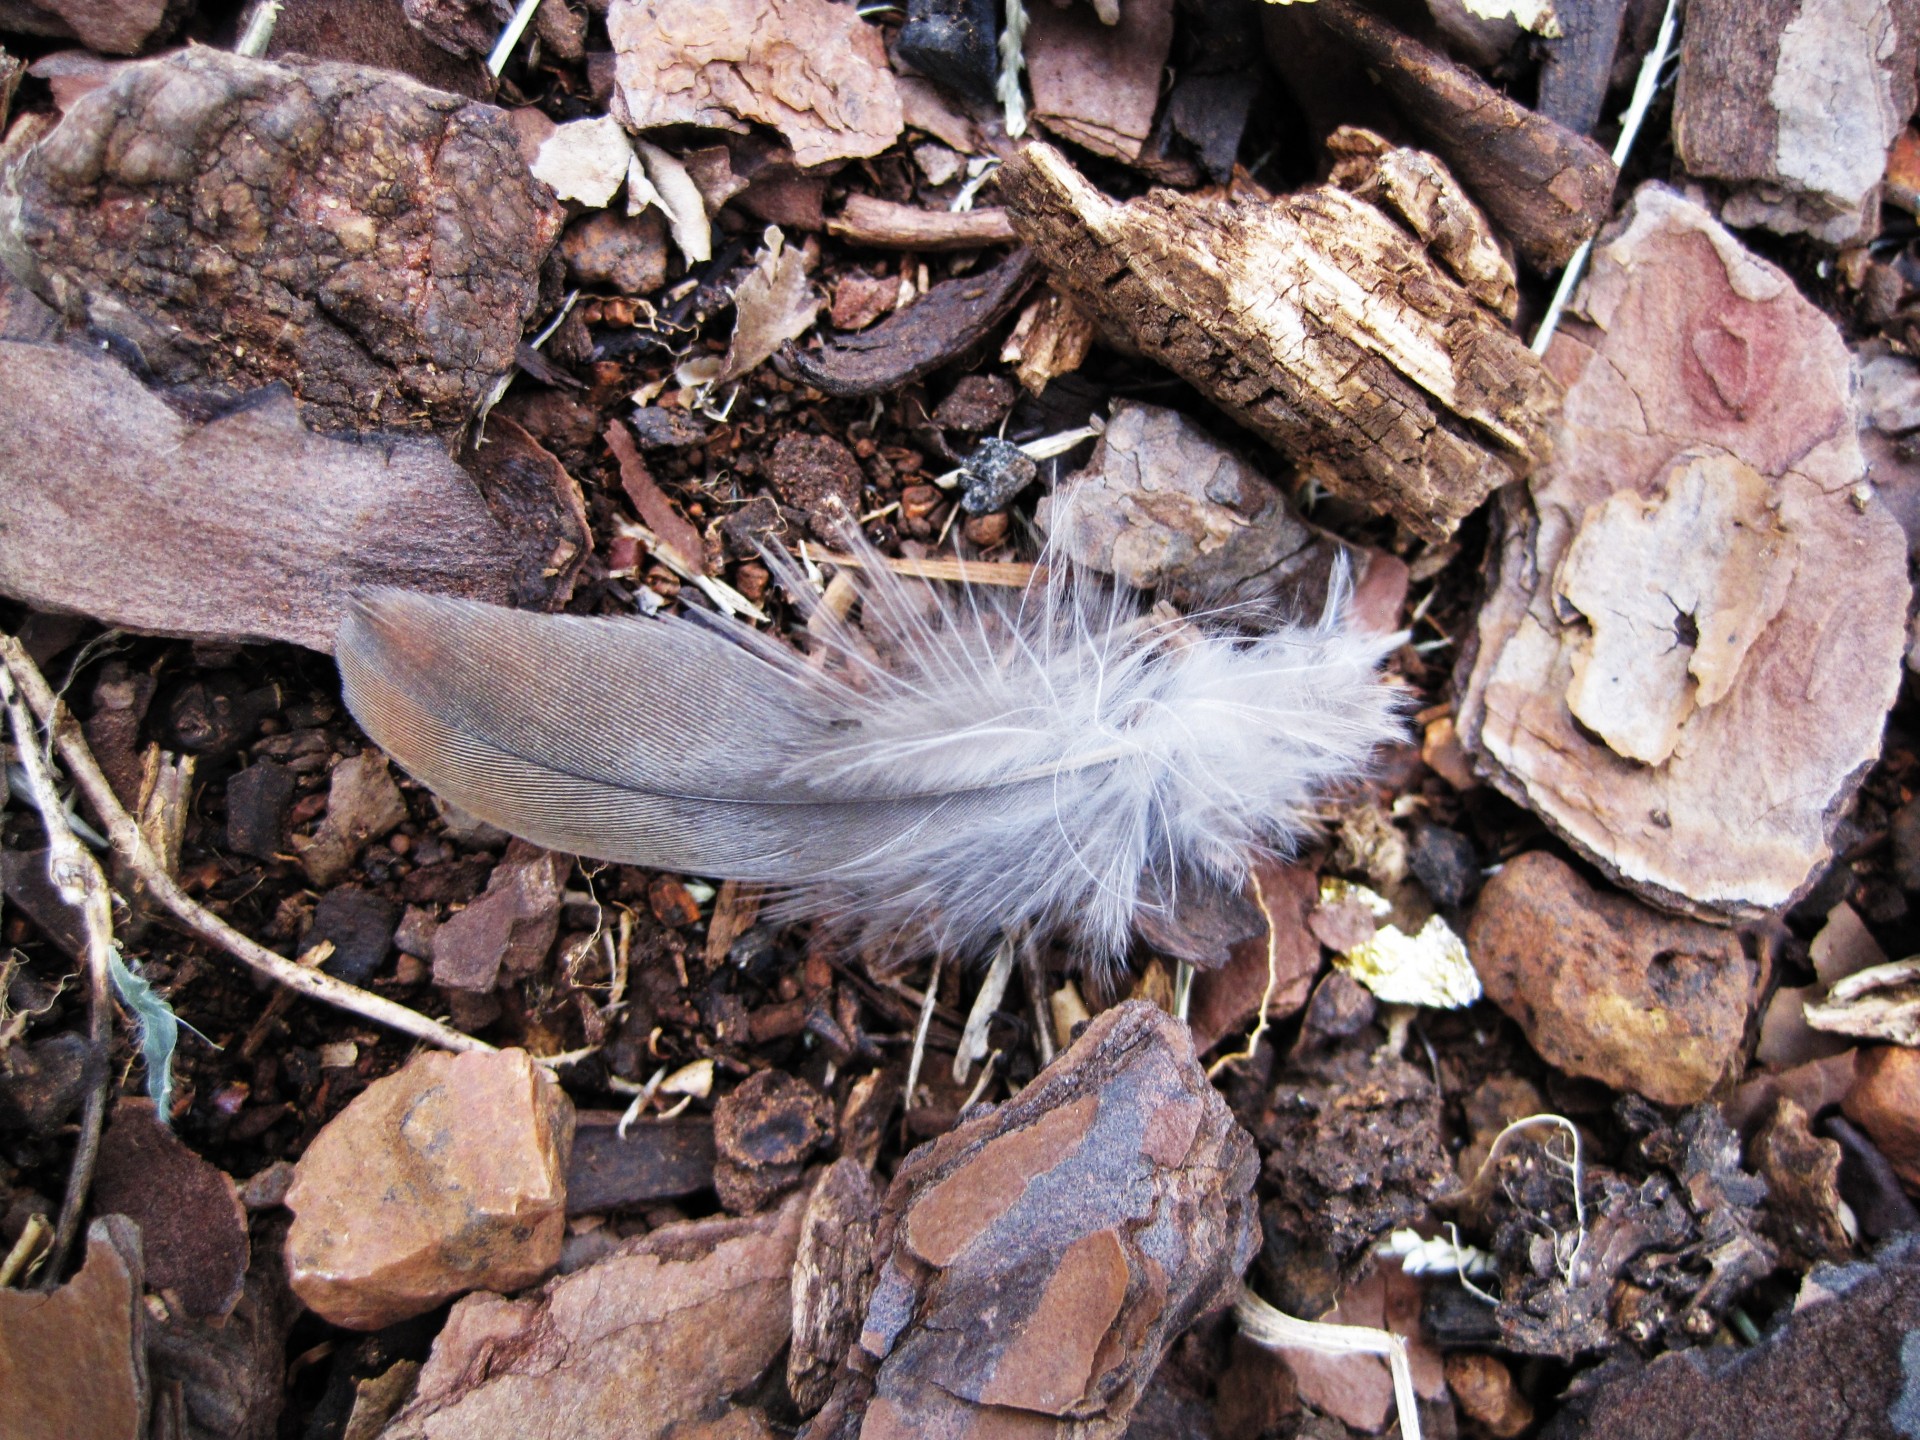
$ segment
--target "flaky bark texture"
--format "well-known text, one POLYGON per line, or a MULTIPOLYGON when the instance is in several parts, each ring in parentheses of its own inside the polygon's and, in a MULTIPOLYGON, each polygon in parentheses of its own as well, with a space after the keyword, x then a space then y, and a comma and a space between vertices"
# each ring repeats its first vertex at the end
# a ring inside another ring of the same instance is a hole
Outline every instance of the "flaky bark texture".
POLYGON ((383 72, 336 64, 283 65, 197 48, 125 66, 74 104, 55 129, 11 158, 0 184, 0 262, 57 309, 129 342, 161 381, 244 391, 279 380, 293 388, 309 423, 330 430, 463 425, 480 397, 509 368, 537 298, 539 268, 564 218, 557 201, 527 173, 504 113, 383 72))
MULTIPOLYGON (((1477 268, 1488 250, 1453 237, 1430 253, 1413 225, 1333 184, 1259 204, 1157 191, 1123 205, 1111 201, 1082 178, 1055 148, 1035 143, 1004 165, 999 179, 1016 227, 1076 303, 1201 390, 1230 414, 1311 469, 1328 487, 1387 512, 1423 538, 1443 538, 1495 488, 1523 474, 1545 454, 1545 432, 1556 392, 1539 363, 1476 295, 1510 291, 1477 268), (1472 255, 1465 279, 1440 261, 1472 255)), ((1431 184, 1450 193, 1449 215, 1479 217, 1441 168, 1426 156, 1431 184)), ((1364 185, 1365 167, 1342 167, 1348 184, 1364 185)))
POLYGON ((1186 1027, 1146 1002, 1127 1002, 1098 1016, 1076 1044, 1014 1099, 910 1155, 888 1192, 878 1231, 878 1277, 861 1334, 830 1404, 805 1434, 812 1440, 1010 1434, 1101 1440, 1120 1435, 1166 1349, 1198 1316, 1227 1301, 1259 1242, 1252 1190, 1257 1153, 1196 1061, 1186 1027))
POLYGON ((1888 148, 1916 108, 1915 49, 1920 46, 1920 0, 1691 0, 1687 11, 1673 122, 1674 145, 1690 174, 1727 180, 1738 187, 1723 212, 1726 223, 1739 227, 1761 225, 1785 233, 1803 232, 1837 245, 1878 230, 1878 194, 1888 148))
POLYGON ((1547 356, 1568 393, 1550 464, 1502 499, 1505 525, 1460 707, 1459 733, 1495 786, 1531 809, 1618 883, 1655 903, 1709 920, 1749 919, 1794 903, 1832 859, 1831 833, 1854 788, 1881 751, 1883 720, 1899 689, 1909 589, 1904 534, 1867 484, 1856 428, 1849 357, 1838 331, 1777 268, 1749 253, 1702 208, 1655 184, 1637 193, 1617 232, 1594 250, 1591 274, 1547 356))

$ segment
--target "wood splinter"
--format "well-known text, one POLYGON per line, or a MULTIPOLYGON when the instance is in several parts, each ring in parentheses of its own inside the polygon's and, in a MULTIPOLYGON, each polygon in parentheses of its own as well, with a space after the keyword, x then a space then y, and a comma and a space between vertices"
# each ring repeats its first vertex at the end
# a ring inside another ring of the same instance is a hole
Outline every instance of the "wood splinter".
POLYGON ((1389 514, 1422 539, 1442 540, 1497 487, 1523 475, 1547 453, 1546 427, 1558 399, 1554 382, 1505 323, 1512 272, 1487 238, 1484 220, 1439 161, 1353 130, 1337 135, 1338 180, 1259 204, 1157 191, 1122 205, 1100 193, 1051 145, 1030 144, 1002 168, 999 182, 1014 224, 1063 290, 1104 325, 1193 384, 1235 419, 1267 439, 1331 489, 1389 514))

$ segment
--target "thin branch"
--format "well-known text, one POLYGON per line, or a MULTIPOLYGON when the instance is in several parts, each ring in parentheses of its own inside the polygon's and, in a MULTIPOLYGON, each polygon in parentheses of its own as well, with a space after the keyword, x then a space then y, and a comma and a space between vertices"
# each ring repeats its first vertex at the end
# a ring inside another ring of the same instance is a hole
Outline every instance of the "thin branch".
POLYGON ((41 816, 48 843, 48 873, 60 898, 80 913, 85 941, 88 984, 88 1084, 78 1137, 45 1274, 56 1285, 83 1214, 93 1175, 111 1086, 112 1007, 110 997, 110 961, 113 949, 111 891, 98 863, 71 831, 32 717, 22 699, 9 652, 7 667, 0 667, 0 691, 33 803, 41 816))
POLYGON ((66 770, 105 828, 115 850, 156 901, 173 914, 187 930, 292 991, 448 1050, 490 1052, 497 1048, 406 1007, 278 955, 245 936, 188 897, 157 860, 138 827, 118 801, 69 712, 58 705, 39 670, 14 636, 0 636, 0 657, 43 728, 49 732, 66 770))

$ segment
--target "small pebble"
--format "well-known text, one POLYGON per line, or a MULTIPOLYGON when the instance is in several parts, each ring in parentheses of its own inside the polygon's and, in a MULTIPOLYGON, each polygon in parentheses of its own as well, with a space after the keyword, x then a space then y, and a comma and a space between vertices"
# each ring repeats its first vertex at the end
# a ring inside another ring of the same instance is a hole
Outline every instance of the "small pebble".
POLYGON ((962 463, 962 508, 973 516, 1002 510, 1037 477, 1038 466, 1013 443, 994 436, 985 436, 962 463))

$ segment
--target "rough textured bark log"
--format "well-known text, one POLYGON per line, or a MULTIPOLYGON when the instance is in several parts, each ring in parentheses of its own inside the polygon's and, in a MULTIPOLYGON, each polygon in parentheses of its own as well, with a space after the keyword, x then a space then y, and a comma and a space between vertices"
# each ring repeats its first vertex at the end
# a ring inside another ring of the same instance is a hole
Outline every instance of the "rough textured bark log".
POLYGON ((1618 171, 1608 155, 1594 142, 1504 96, 1471 71, 1392 28, 1350 0, 1317 0, 1312 12, 1365 60, 1370 70, 1529 265, 1546 272, 1559 269, 1606 218, 1618 171))
POLYGON ((830 1397, 838 1364, 858 1335, 872 1284, 874 1234, 881 1199, 868 1169, 856 1159, 842 1158, 826 1169, 814 1187, 805 1212, 794 1267, 792 1295, 792 1337, 786 1368, 789 1393, 803 1414, 815 1413, 830 1397))
MULTIPOLYGON (((1430 212, 1410 200, 1396 219, 1399 189, 1382 183, 1377 206, 1332 183, 1259 204, 1160 192, 1120 205, 1095 190, 1054 148, 1036 143, 1003 166, 1000 183, 1015 224, 1064 290, 1112 330, 1195 385, 1239 421, 1282 449, 1334 489, 1390 514, 1423 538, 1443 538, 1495 488, 1521 475, 1541 457, 1555 390, 1539 363, 1475 294, 1505 294, 1512 280, 1480 267, 1492 251, 1470 237, 1485 226, 1440 166, 1421 156, 1428 189, 1460 226, 1424 247, 1418 235, 1430 212)), ((1384 172, 1378 164, 1343 165, 1341 179, 1363 191, 1384 172)), ((1380 145, 1376 160, 1403 155, 1380 145)))
POLYGON ((862 1329, 828 1405, 804 1434, 811 1440, 892 1440, 918 1436, 1001 1435, 1107 1440, 1120 1435, 1167 1348, 1195 1319, 1228 1298, 1259 1242, 1252 1190, 1258 1156, 1197 1063, 1187 1028, 1150 1004, 1135 1001, 1108 1010, 1019 1096, 912 1154, 888 1191, 877 1233, 878 1277, 862 1329))
POLYGON ((1725 222, 1738 227, 1760 225, 1784 233, 1803 232, 1837 245, 1877 231, 1879 189, 1888 149, 1916 108, 1916 48, 1920 46, 1920 0, 1694 0, 1688 7, 1676 93, 1673 130, 1676 150, 1689 173, 1728 181, 1737 188, 1722 211, 1725 222))

